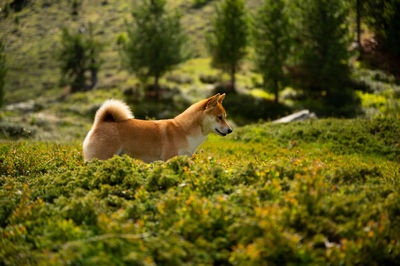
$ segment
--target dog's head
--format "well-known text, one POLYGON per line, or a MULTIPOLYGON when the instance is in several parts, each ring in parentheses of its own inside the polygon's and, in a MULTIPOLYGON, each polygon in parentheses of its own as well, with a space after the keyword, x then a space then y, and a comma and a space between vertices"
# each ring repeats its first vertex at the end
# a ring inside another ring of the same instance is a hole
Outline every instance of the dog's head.
POLYGON ((214 132, 221 136, 225 136, 231 133, 232 129, 226 121, 226 112, 222 105, 222 102, 225 97, 225 93, 221 95, 219 93, 207 99, 204 104, 203 109, 205 114, 204 125, 208 130, 210 132, 214 132))

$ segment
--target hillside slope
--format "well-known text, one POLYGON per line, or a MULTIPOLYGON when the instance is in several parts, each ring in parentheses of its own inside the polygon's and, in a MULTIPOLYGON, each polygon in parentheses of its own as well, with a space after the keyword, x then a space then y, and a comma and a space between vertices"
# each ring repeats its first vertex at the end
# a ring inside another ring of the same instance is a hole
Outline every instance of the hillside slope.
MULTIPOLYGON (((94 24, 96 37, 106 45, 102 57, 104 64, 99 75, 99 88, 121 87, 130 76, 121 69, 116 40, 118 35, 126 31, 125 22, 131 20, 130 14, 135 4, 141 1, 123 0, 107 0, 103 1, 91 0, 83 0, 77 16, 72 15, 72 4, 69 0, 52 1, 48 0, 44 1, 33 0, 18 13, 11 12, 7 17, 0 17, 0 38, 4 40, 6 50, 9 69, 6 86, 7 95, 6 96, 8 103, 16 102, 34 98, 38 96, 58 94, 63 93, 58 86, 59 72, 55 54, 59 45, 61 30, 64 26, 76 30, 81 26, 90 22, 94 24)), ((214 1, 210 1, 207 5, 195 7, 191 1, 175 0, 169 0, 167 5, 169 9, 178 8, 182 14, 182 22, 190 40, 190 45, 195 55, 206 56, 204 40, 205 33, 209 30, 210 20, 214 11, 214 1)), ((259 4, 260 0, 246 1, 250 11, 259 4)), ((0 1, 0 6, 5 4, 0 1)))

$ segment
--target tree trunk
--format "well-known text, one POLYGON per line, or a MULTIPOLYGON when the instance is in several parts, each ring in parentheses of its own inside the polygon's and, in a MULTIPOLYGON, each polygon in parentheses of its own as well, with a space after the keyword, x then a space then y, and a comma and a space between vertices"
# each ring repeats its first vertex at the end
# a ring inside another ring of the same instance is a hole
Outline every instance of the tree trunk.
POLYGON ((89 89, 93 89, 96 85, 98 80, 97 75, 97 71, 96 69, 92 69, 91 72, 91 85, 89 89))
POLYGON ((361 0, 356 0, 356 18, 357 36, 357 43, 360 54, 361 55, 361 21, 361 0))
POLYGON ((73 93, 80 91, 85 91, 86 87, 85 80, 85 70, 81 68, 76 69, 75 67, 74 72, 74 78, 71 84, 70 85, 70 92, 73 93))
POLYGON ((159 75, 157 74, 155 75, 154 90, 156 99, 160 99, 160 94, 159 79, 159 75))
POLYGON ((232 92, 235 92, 236 90, 236 86, 235 82, 236 84, 235 75, 236 69, 235 65, 232 65, 231 68, 231 86, 232 92))
POLYGON ((93 89, 97 83, 98 79, 97 76, 97 72, 98 72, 96 67, 94 67, 96 62, 95 61, 95 60, 92 55, 91 63, 92 67, 90 69, 91 79, 91 83, 88 89, 89 90, 93 89))
POLYGON ((279 92, 278 81, 276 80, 274 80, 274 96, 275 94, 274 101, 276 103, 278 103, 279 97, 279 92))

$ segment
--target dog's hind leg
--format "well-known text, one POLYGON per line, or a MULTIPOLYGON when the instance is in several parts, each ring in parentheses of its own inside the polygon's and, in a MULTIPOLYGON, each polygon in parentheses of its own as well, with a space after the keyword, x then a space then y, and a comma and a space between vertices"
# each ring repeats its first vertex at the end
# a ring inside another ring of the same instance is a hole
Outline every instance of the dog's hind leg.
POLYGON ((105 130, 97 129, 94 131, 89 133, 83 144, 83 149, 84 157, 85 161, 89 161, 95 158, 102 160, 106 160, 109 159, 115 155, 118 155, 122 151, 121 147, 121 143, 120 143, 118 134, 116 134, 114 130, 105 130))

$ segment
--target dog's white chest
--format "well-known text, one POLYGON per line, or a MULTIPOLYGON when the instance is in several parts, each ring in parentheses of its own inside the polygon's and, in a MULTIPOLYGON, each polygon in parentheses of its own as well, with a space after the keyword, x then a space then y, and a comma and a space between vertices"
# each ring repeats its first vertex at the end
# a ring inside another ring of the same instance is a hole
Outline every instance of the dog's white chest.
POLYGON ((188 144, 186 148, 179 151, 179 155, 191 155, 195 152, 199 145, 200 145, 207 139, 207 135, 204 135, 200 134, 197 136, 191 136, 187 137, 187 142, 188 144))

